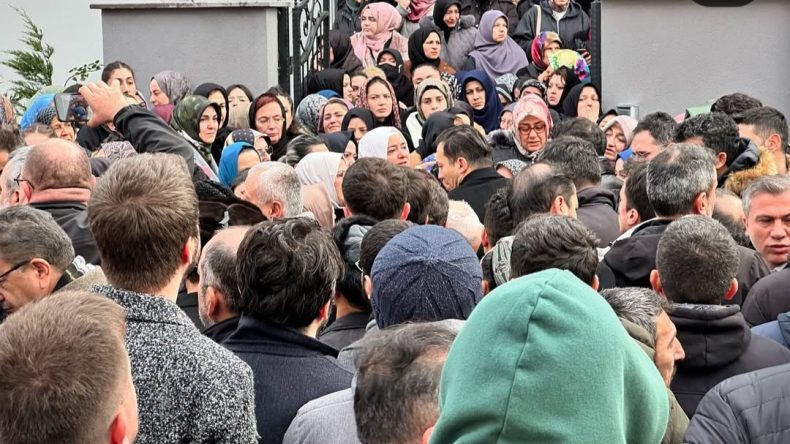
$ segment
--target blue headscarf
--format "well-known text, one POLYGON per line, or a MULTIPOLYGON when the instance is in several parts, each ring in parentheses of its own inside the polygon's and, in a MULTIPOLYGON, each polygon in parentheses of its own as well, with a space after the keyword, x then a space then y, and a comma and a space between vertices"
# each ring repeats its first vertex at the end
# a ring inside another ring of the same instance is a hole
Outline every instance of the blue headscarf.
POLYGON ((499 117, 503 108, 499 100, 497 93, 496 86, 491 78, 483 70, 475 70, 467 72, 460 82, 461 88, 458 98, 466 102, 465 86, 471 80, 477 81, 484 87, 486 99, 484 108, 481 110, 474 110, 474 121, 483 127, 486 133, 493 131, 499 128, 499 117))
POLYGON ((227 186, 230 187, 235 178, 238 176, 238 159, 242 151, 246 149, 254 149, 253 145, 246 142, 236 142, 225 147, 221 155, 219 167, 219 178, 222 183, 227 186))
POLYGON ((23 130, 35 123, 38 113, 46 108, 54 105, 54 98, 55 94, 42 94, 32 101, 23 115, 20 121, 20 129, 23 130))

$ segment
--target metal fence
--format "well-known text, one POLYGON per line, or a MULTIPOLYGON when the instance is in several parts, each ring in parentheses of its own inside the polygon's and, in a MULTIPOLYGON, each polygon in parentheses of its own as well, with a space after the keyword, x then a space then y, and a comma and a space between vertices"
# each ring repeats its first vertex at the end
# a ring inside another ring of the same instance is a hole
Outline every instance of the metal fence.
POLYGON ((297 103, 302 97, 302 89, 305 78, 310 71, 329 67, 329 44, 328 40, 333 10, 336 4, 336 0, 297 0, 292 7, 280 9, 278 13, 278 51, 279 55, 278 66, 278 80, 280 85, 288 90, 297 103))

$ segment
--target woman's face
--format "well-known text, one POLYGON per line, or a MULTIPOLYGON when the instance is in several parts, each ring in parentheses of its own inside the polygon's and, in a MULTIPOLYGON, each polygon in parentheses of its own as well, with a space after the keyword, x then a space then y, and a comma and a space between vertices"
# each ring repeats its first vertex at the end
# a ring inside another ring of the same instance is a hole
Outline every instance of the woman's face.
POLYGON ((439 58, 441 53, 441 42, 440 38, 438 34, 432 32, 423 43, 422 47, 425 55, 427 59, 431 60, 435 60, 439 58))
POLYGON ((258 109, 255 114, 255 122, 256 130, 265 134, 268 136, 271 143, 276 145, 280 141, 282 137, 284 118, 282 114, 280 106, 276 103, 272 102, 265 105, 258 109))
POLYGON ((426 119, 436 112, 446 110, 448 105, 445 97, 439 90, 432 88, 426 91, 422 94, 419 106, 422 113, 426 119))
POLYGON ((392 164, 399 166, 408 166, 409 155, 407 142, 404 137, 399 134, 392 134, 389 138, 387 148, 387 161, 392 164))
POLYGON ((208 99, 210 102, 218 104, 220 109, 220 114, 219 118, 220 122, 220 126, 224 125, 227 118, 225 114, 226 107, 227 103, 223 94, 219 90, 215 90, 208 95, 208 99))
POLYGON ((152 79, 149 85, 150 91, 150 100, 153 105, 166 105, 170 103, 169 97, 163 92, 155 79, 152 79))
POLYGON ((58 138, 66 140, 73 142, 75 141, 75 132, 73 126, 69 123, 65 122, 61 122, 56 116, 50 121, 50 127, 55 133, 58 138))
POLYGON ((379 65, 384 64, 388 64, 393 66, 397 66, 397 62, 395 58, 392 54, 388 53, 382 53, 380 54, 378 63, 379 65))
POLYGON ((286 128, 290 128, 293 122, 293 111, 291 102, 289 98, 285 96, 279 96, 278 94, 277 98, 283 108, 285 112, 286 128))
POLYGON ((357 156, 357 149, 355 144, 353 141, 349 141, 343 154, 343 159, 347 166, 351 166, 354 163, 357 156))
POLYGON ((528 116, 519 123, 517 128, 519 140, 523 148, 524 148, 531 153, 538 151, 545 145, 548 134, 548 129, 545 123, 537 117, 533 116, 528 116))
POLYGON ((348 74, 344 74, 343 79, 343 99, 350 101, 354 98, 352 85, 351 78, 348 74))
POLYGON ((482 84, 476 80, 472 80, 466 83, 464 90, 467 103, 471 105, 473 109, 477 110, 481 110, 485 107, 486 103, 486 99, 485 90, 482 84))
POLYGON ((547 95, 548 101, 550 106, 555 106, 559 104, 564 90, 565 82, 560 75, 553 75, 550 79, 548 84, 547 91, 547 95))
POLYGON ((617 158, 617 154, 623 151, 626 146, 626 137, 620 125, 615 123, 605 133, 607 142, 604 156, 610 160, 614 160, 617 158))
POLYGON ((544 45, 542 58, 544 63, 548 65, 550 61, 550 56, 555 53, 561 49, 561 45, 557 41, 553 41, 544 45))
POLYGON ((534 86, 528 86, 522 90, 522 97, 531 94, 543 99, 543 95, 542 91, 538 88, 534 86))
POLYGON ((458 5, 451 5, 446 11, 443 17, 443 20, 446 26, 450 29, 454 29, 458 24, 460 17, 460 10, 458 5))
POLYGON ((266 141, 264 137, 260 136, 255 138, 254 142, 254 146, 259 156, 261 162, 270 161, 271 149, 266 141))
POLYGON ((231 108, 233 108, 241 104, 247 103, 251 102, 250 101, 247 96, 241 88, 234 88, 228 92, 228 101, 231 108))
POLYGON ((505 130, 509 130, 512 128, 513 122, 513 115, 511 111, 507 111, 503 112, 500 118, 500 129, 505 130))
POLYGON ((203 111, 200 117, 199 124, 199 131, 198 135, 202 142, 207 144, 211 144, 215 141, 219 124, 219 117, 214 107, 210 106, 203 111))
POLYGON ((499 43, 504 42, 507 36, 508 28, 506 19, 504 17, 500 17, 495 21, 493 29, 492 36, 494 42, 499 43))
POLYGON ((245 149, 240 152, 237 162, 237 171, 241 172, 246 169, 250 168, 257 164, 261 162, 261 160, 257 151, 253 149, 245 149))
POLYGON ((363 119, 356 117, 354 117, 349 120, 348 129, 349 131, 353 131, 354 138, 358 143, 365 135, 369 129, 363 119))
POLYGON ((114 70, 110 73, 110 77, 108 83, 111 85, 118 83, 122 92, 127 96, 136 97, 137 95, 137 90, 135 81, 132 72, 125 68, 121 68, 114 70))
POLYGON ((376 82, 369 85, 367 93, 369 109, 377 120, 383 121, 392 114, 393 108, 393 98, 388 88, 380 82, 376 82))
POLYGON ((596 122, 599 116, 600 104, 598 95, 593 87, 584 87, 581 93, 577 107, 578 116, 583 117, 596 122))
POLYGON ((346 107, 338 103, 333 103, 328 105, 324 108, 323 121, 323 125, 324 133, 329 134, 337 132, 341 130, 342 122, 344 117, 348 111, 346 107))
POLYGON ((360 17, 361 23, 361 29, 364 36, 369 37, 373 37, 376 33, 378 29, 377 19, 373 11, 369 8, 365 8, 361 13, 360 17))
POLYGON ((352 159, 352 163, 347 163, 345 155, 339 163, 334 182, 334 186, 336 193, 339 205, 343 206, 345 203, 344 197, 342 189, 342 185, 345 174, 347 170, 353 163, 353 157, 352 159))
POLYGON ((351 102, 356 103, 360 94, 360 92, 364 86, 367 81, 367 77, 363 75, 356 75, 351 78, 351 85, 352 89, 351 102))

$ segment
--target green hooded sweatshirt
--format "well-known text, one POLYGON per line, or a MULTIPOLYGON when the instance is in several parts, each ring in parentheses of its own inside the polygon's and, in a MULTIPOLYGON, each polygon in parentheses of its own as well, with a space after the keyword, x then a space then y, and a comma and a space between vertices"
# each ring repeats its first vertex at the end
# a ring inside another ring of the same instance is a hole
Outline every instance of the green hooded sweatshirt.
POLYGON ((434 444, 455 443, 532 443, 653 444, 660 443, 668 425, 669 405, 665 384, 654 364, 629 336, 612 310, 603 298, 569 272, 553 269, 516 279, 498 288, 483 299, 473 312, 454 342, 443 370, 440 386, 440 415, 430 442, 434 444))

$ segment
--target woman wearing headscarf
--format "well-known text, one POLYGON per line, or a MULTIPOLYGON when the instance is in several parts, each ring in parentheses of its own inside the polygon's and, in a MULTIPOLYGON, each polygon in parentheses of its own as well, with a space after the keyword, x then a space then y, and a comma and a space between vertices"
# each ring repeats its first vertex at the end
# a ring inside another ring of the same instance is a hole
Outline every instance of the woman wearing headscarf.
POLYGON ((550 31, 546 31, 540 33, 532 42, 530 54, 532 61, 525 69, 519 71, 518 75, 540 80, 541 82, 546 83, 553 70, 547 70, 550 65, 550 56, 562 48, 562 41, 557 33, 550 31))
POLYGON ((486 133, 496 130, 499 126, 499 116, 503 107, 500 102, 497 95, 496 88, 492 80, 484 71, 478 70, 474 70, 468 72, 461 82, 462 87, 459 98, 469 104, 474 109, 474 121, 483 127, 486 133))
POLYGON ((378 158, 386 160, 390 163, 399 166, 408 166, 409 162, 409 153, 407 141, 402 133, 397 128, 391 127, 379 127, 367 133, 362 139, 359 144, 358 153, 359 158, 369 157, 378 158))
POLYGON ((228 101, 231 110, 236 107, 242 105, 251 103, 253 98, 249 88, 241 84, 233 84, 226 88, 228 101))
POLYGON ((173 113, 171 127, 175 130, 191 144, 195 150, 195 162, 209 178, 216 179, 217 165, 211 154, 211 148, 217 136, 221 111, 218 104, 210 102, 206 97, 189 95, 180 100, 173 113))
POLYGON ((231 187, 239 172, 246 170, 263 161, 254 146, 246 142, 237 142, 227 146, 222 153, 222 156, 219 163, 219 176, 220 182, 226 186, 231 187))
POLYGON ((477 31, 475 27, 476 19, 470 15, 460 16, 461 0, 437 0, 434 7, 432 16, 426 16, 420 22, 421 27, 426 28, 438 27, 440 31, 440 37, 442 41, 442 51, 441 58, 456 70, 462 69, 470 52, 474 49, 475 38, 477 31))
POLYGON ((442 80, 453 87, 457 81, 455 77, 456 70, 441 58, 443 51, 443 45, 441 37, 441 32, 433 26, 420 28, 410 35, 408 42, 408 47, 409 61, 405 62, 404 67, 404 75, 410 80, 415 67, 426 64, 434 66, 440 73, 442 80))
POLYGON ((295 114, 295 119, 303 129, 314 135, 318 133, 319 118, 320 112, 323 106, 328 103, 328 99, 319 94, 311 94, 302 99, 302 100, 297 107, 295 114))
MULTIPOLYGON (((408 38, 409 37, 420 28, 420 22, 424 17, 429 16, 434 6, 436 0, 411 0, 409 6, 405 11, 406 12, 400 31, 402 35, 408 38)), ((403 15, 402 8, 398 8, 399 12, 403 15)))
POLYGON ((392 85, 399 103, 404 105, 405 107, 409 107, 413 105, 413 96, 414 92, 412 82, 405 76, 403 60, 399 52, 390 48, 385 48, 379 55, 377 65, 385 74, 388 82, 392 85))
POLYGON ((265 93, 257 97, 250 108, 249 116, 250 127, 266 135, 269 139, 269 143, 272 148, 271 159, 276 161, 286 153, 288 143, 293 137, 287 133, 285 109, 275 94, 265 93))
POLYGON ((579 117, 588 119, 597 124, 598 119, 602 113, 599 90, 595 84, 591 83, 583 83, 572 88, 563 102, 563 113, 564 117, 569 118, 579 117))
POLYGON ((340 69, 347 73, 353 73, 363 68, 362 63, 358 57, 353 52, 350 42, 350 36, 343 34, 339 29, 332 29, 329 34, 330 54, 330 68, 340 69))
POLYGON ((418 147, 417 152, 421 160, 426 160, 436 153, 437 141, 440 134, 445 130, 451 127, 455 126, 455 115, 449 112, 443 111, 439 111, 428 117, 422 129, 421 140, 418 147))
POLYGON ((215 103, 220 107, 221 112, 220 121, 220 125, 215 142, 212 146, 212 152, 215 162, 219 162, 224 146, 224 141, 233 130, 235 128, 230 128, 228 122, 230 110, 228 95, 224 87, 215 83, 204 83, 195 88, 193 94, 207 98, 210 102, 215 103))
POLYGON ((562 113, 563 109, 563 103, 573 88, 580 83, 577 75, 570 69, 566 67, 562 67, 552 73, 548 80, 546 94, 546 100, 550 108, 558 113, 562 113))
POLYGON ((260 160, 264 162, 271 160, 272 148, 268 142, 268 136, 255 130, 247 129, 239 129, 231 132, 224 141, 224 151, 229 145, 240 142, 243 142, 253 146, 258 153, 260 160))
POLYGON ((349 100, 352 92, 351 80, 349 75, 344 70, 331 68, 315 72, 310 73, 306 79, 304 93, 305 96, 318 93, 322 91, 329 90, 334 91, 340 97, 349 100))
POLYGON ((375 118, 370 110, 363 108, 353 108, 344 116, 340 131, 348 131, 352 133, 355 141, 358 143, 368 131, 375 128, 375 118))
POLYGON ((319 112, 317 134, 329 134, 341 131, 342 122, 349 109, 349 105, 345 100, 338 98, 333 98, 326 102, 319 112))
POLYGON ((633 132, 639 121, 631 117, 625 115, 619 116, 619 115, 612 118, 602 129, 605 134, 607 143, 604 153, 604 157, 612 162, 616 161, 618 154, 630 146, 633 136, 633 132))
POLYGON ((41 110, 37 113, 36 122, 50 127, 58 138, 72 142, 75 142, 75 130, 71 123, 67 122, 63 122, 58 119, 56 108, 52 105, 41 110))
POLYGON ((404 59, 408 59, 408 40, 396 31, 401 26, 401 16, 393 6, 387 3, 371 3, 362 8, 360 16, 362 30, 351 37, 351 44, 355 54, 362 62, 364 67, 376 66, 379 53, 385 48, 392 48, 400 52, 404 59))
POLYGON ((469 70, 477 69, 485 72, 490 78, 495 79, 506 74, 512 74, 527 66, 529 62, 524 52, 518 44, 511 38, 507 34, 508 25, 506 16, 500 11, 491 10, 484 13, 481 19, 477 34, 475 38, 475 49, 470 53, 465 68, 469 70))
POLYGON ((526 94, 516 104, 513 110, 513 122, 511 130, 498 130, 488 136, 492 149, 492 160, 496 163, 512 159, 520 160, 530 165, 534 163, 539 153, 548 140, 551 129, 554 123, 546 103, 540 98, 533 94, 526 94))
POLYGON ((324 141, 330 152, 340 153, 343 154, 343 158, 347 165, 351 166, 357 158, 357 142, 354 138, 353 132, 349 131, 341 131, 331 134, 322 134, 318 136, 324 141))
POLYGON ((345 205, 342 193, 342 185, 343 177, 347 168, 342 154, 331 152, 320 152, 316 153, 311 153, 304 157, 295 168, 298 177, 302 185, 323 184, 329 194, 330 200, 334 208, 340 208, 345 205))
POLYGON ((8 125, 13 126, 17 126, 17 124, 13 105, 9 98, 3 95, 0 95, 0 127, 8 125))
POLYGON ((150 92, 150 101, 153 106, 152 111, 169 124, 172 118, 173 111, 183 97, 189 94, 191 90, 191 86, 188 80, 182 74, 170 70, 166 70, 158 73, 153 76, 149 84, 150 92))
POLYGON ((444 82, 432 79, 427 79, 420 84, 415 94, 415 111, 406 120, 406 126, 412 139, 413 146, 418 146, 422 138, 423 126, 428 118, 435 112, 446 111, 454 105, 450 88, 444 82))
MULTIPOLYGON (((392 126, 397 128, 401 127, 400 111, 395 92, 391 85, 388 81, 378 77, 373 77, 367 81, 361 90, 359 100, 358 106, 370 110, 374 117, 374 126, 392 126)), ((373 129, 369 127, 368 130, 373 129)))

